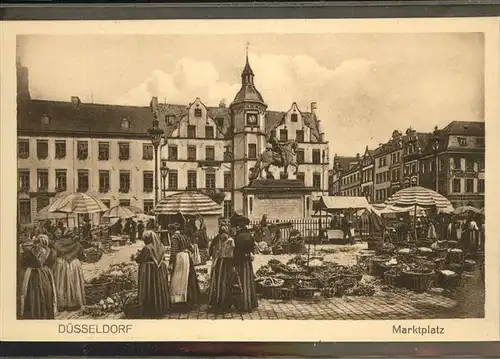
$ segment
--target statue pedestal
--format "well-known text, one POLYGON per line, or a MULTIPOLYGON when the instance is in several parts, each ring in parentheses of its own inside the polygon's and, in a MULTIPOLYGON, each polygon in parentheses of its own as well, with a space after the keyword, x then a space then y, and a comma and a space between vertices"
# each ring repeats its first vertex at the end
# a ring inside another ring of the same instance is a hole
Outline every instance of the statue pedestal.
POLYGON ((269 219, 278 219, 282 220, 304 218, 310 210, 307 206, 308 201, 306 197, 310 196, 314 188, 305 186, 303 182, 299 180, 277 179, 259 179, 252 182, 252 184, 242 189, 244 202, 244 214, 251 220, 259 220, 265 213, 269 219))

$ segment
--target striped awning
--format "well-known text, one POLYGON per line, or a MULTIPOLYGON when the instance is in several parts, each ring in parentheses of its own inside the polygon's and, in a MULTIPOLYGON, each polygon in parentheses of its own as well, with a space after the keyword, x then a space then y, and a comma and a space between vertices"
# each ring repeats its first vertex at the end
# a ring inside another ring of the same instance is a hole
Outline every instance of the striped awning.
POLYGON ((106 205, 101 201, 97 198, 83 193, 76 193, 74 194, 70 194, 60 198, 56 199, 48 208, 48 212, 61 212, 66 213, 87 214, 103 212, 108 209, 106 205))
POLYGON ((51 205, 48 205, 37 212, 34 219, 37 221, 48 220, 46 219, 53 220, 64 219, 68 218, 72 218, 74 216, 69 216, 69 214, 68 213, 56 212, 49 212, 48 210, 50 206, 51 205))
POLYGON ((451 203, 447 198, 436 192, 430 189, 418 186, 403 189, 393 194, 390 198, 386 200, 385 204, 389 206, 406 207, 418 205, 419 207, 428 208, 432 207, 443 208, 453 207, 451 203))
POLYGON ((166 214, 171 215, 179 213, 186 215, 222 215, 222 207, 216 203, 209 197, 203 194, 196 192, 181 192, 169 196, 161 200, 152 212, 159 214, 166 214))
POLYGON ((136 215, 129 207, 121 206, 117 205, 117 206, 112 207, 104 212, 102 215, 105 218, 121 218, 125 219, 135 217, 136 215))
POLYGON ((458 216, 463 216, 465 217, 471 215, 480 214, 484 214, 484 212, 481 212, 481 210, 471 206, 463 206, 455 209, 452 213, 453 215, 458 216))

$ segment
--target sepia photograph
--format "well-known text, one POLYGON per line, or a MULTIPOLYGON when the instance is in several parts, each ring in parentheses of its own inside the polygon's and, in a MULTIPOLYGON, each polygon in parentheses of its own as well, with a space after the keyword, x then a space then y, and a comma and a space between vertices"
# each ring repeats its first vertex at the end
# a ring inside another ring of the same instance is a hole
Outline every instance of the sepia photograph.
MULTIPOLYGON (((490 244, 486 238, 485 202, 487 61, 485 33, 478 31, 282 33, 230 31, 216 34, 65 33, 17 34, 15 41, 16 118, 10 120, 17 134, 16 173, 16 234, 9 277, 16 291, 15 312, 17 322, 54 321, 69 334, 78 322, 97 323, 113 320, 160 320, 246 322, 271 321, 340 323, 352 321, 397 321, 388 334, 444 335, 441 319, 486 319, 487 307, 486 253, 490 244), (420 325, 415 320, 432 320, 433 325, 420 325)), ((120 321, 122 330, 135 321, 120 321)))
POLYGON ((238 319, 358 319, 477 318, 484 317, 484 195, 485 191, 484 62, 484 37, 476 32, 459 34, 287 36, 213 36, 209 38, 156 36, 20 36, 18 40, 17 95, 18 165, 19 317, 25 319, 113 318, 238 319), (297 48, 294 44, 307 42, 307 47, 297 48))

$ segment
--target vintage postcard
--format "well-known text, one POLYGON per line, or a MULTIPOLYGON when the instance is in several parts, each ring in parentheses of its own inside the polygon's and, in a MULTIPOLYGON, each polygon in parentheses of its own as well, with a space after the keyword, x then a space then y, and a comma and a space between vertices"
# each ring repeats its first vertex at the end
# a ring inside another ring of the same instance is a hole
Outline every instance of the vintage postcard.
POLYGON ((279 341, 478 341, 499 339, 499 243, 496 236, 500 212, 494 200, 500 196, 495 159, 500 150, 495 134, 499 133, 499 21, 494 18, 469 19, 144 21, 96 22, 6 22, 2 24, 1 163, 1 335, 3 340, 104 341, 270 340, 279 341))

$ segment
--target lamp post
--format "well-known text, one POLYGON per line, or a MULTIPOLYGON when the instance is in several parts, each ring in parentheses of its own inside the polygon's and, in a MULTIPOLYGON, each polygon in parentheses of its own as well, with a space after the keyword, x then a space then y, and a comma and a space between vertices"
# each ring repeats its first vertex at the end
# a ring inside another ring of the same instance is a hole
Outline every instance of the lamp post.
POLYGON ((167 160, 161 160, 160 173, 161 173, 162 181, 162 188, 161 193, 162 193, 161 198, 162 200, 165 196, 166 188, 166 178, 168 174, 167 160))
POLYGON ((154 150, 154 160, 155 166, 154 173, 155 195, 155 207, 158 202, 158 188, 159 190, 158 182, 158 149, 164 132, 159 126, 159 121, 157 120, 157 116, 155 113, 154 118, 152 123, 152 127, 147 130, 149 136, 153 146, 154 150))

